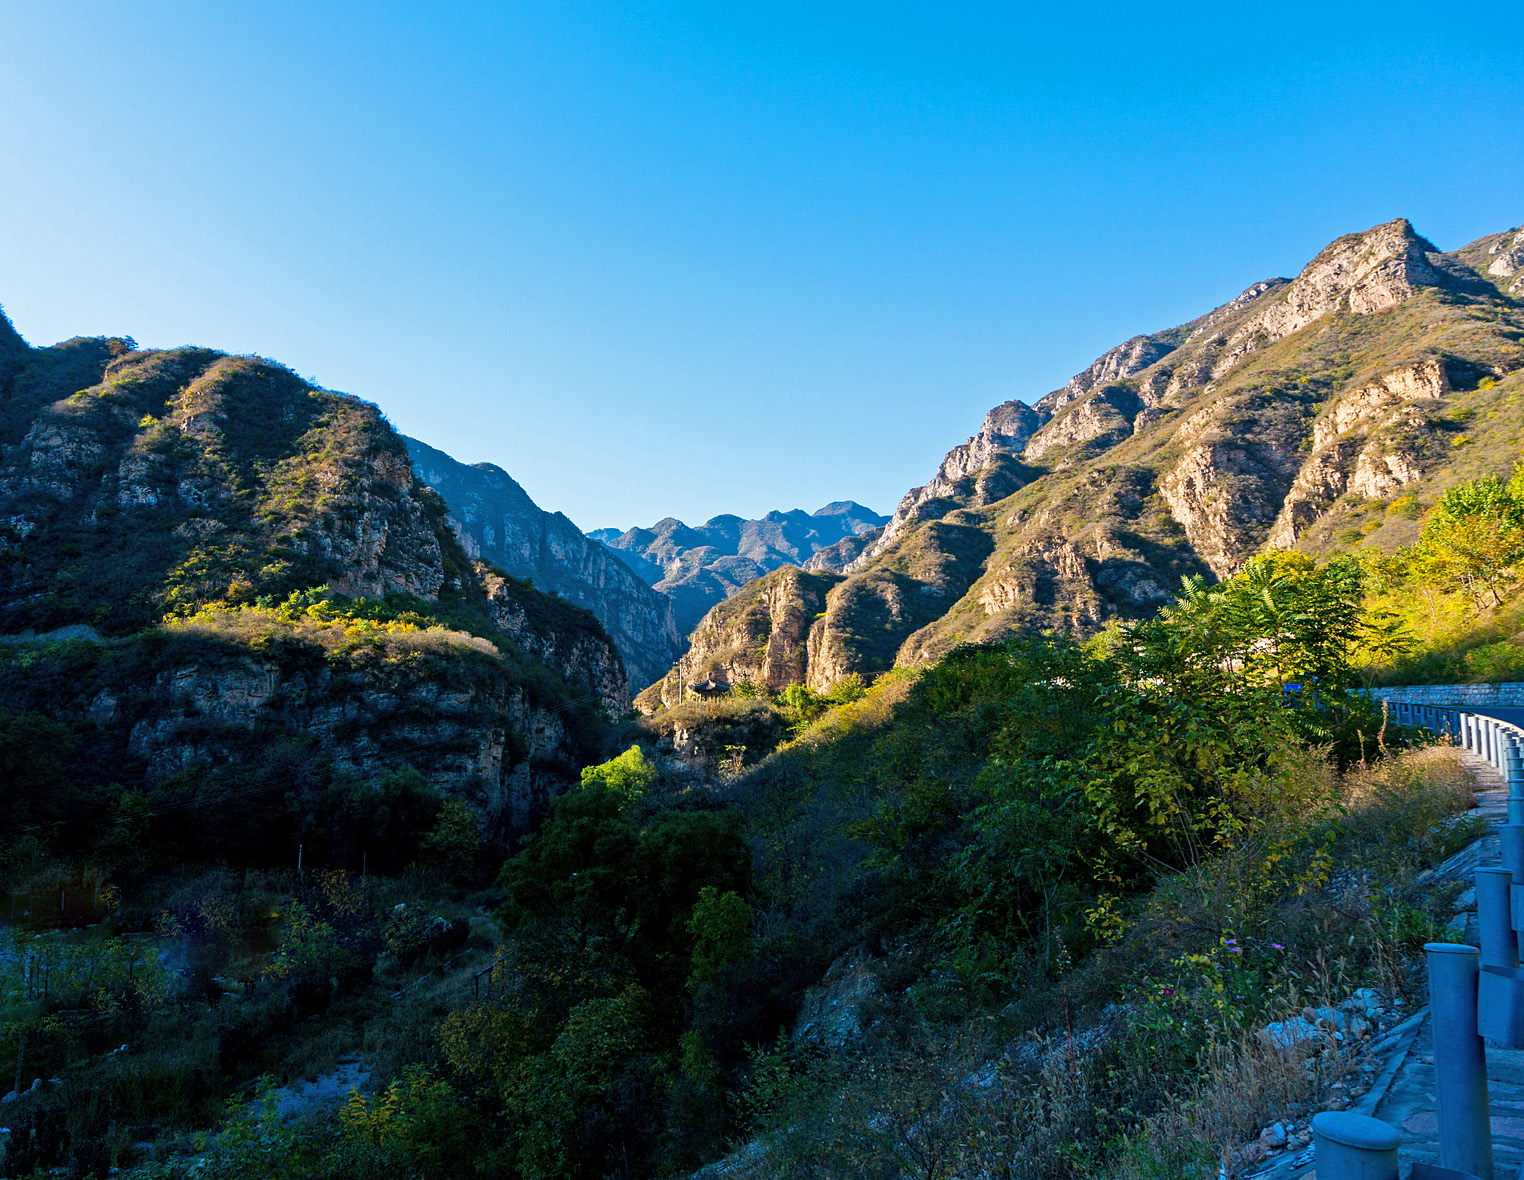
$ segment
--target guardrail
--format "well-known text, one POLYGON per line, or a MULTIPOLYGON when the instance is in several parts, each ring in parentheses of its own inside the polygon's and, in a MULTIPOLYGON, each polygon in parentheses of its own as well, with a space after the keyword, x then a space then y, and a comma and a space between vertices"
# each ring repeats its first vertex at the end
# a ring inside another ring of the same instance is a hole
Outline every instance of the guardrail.
MULTIPOLYGON (((1508 751, 1524 745, 1524 726, 1493 715, 1497 712, 1524 712, 1512 709, 1482 709, 1460 705, 1450 706, 1425 704, 1381 698, 1387 703, 1389 720, 1404 726, 1420 726, 1448 736, 1460 747, 1484 758, 1503 774, 1508 775, 1508 751)), ((1524 814, 1515 815, 1510 809, 1509 823, 1524 823, 1524 814)))
MULTIPOLYGON (((1384 698, 1391 721, 1448 735, 1457 745, 1487 761, 1502 774, 1508 789, 1507 822, 1498 828, 1502 866, 1478 868, 1475 874, 1480 947, 1457 943, 1426 944, 1439 1120, 1440 1166, 1423 1169, 1422 1176, 1492 1179, 1494 1166, 1486 1062, 1487 1043, 1514 1049, 1524 1048, 1524 885, 1524 727, 1500 713, 1512 713, 1524 722, 1524 711, 1507 706, 1445 705, 1384 698)), ((1384 1161, 1376 1172, 1349 1172, 1349 1176, 1388 1173, 1384 1161)))

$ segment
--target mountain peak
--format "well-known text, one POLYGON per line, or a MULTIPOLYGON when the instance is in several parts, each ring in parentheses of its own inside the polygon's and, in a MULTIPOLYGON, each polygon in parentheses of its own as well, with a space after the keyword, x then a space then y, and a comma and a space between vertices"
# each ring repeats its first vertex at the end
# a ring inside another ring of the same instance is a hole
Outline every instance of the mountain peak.
POLYGON ((815 518, 838 516, 854 516, 872 520, 874 524, 885 524, 888 518, 882 516, 856 501, 847 500, 828 503, 811 514, 815 518))

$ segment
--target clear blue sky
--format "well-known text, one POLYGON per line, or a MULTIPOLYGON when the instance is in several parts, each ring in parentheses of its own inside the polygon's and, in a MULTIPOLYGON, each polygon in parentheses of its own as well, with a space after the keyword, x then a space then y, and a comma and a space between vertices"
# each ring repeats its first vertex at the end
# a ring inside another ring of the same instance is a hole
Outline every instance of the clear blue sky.
POLYGON ((34 344, 78 334, 124 333, 151 347, 195 343, 274 357, 326 385, 376 401, 398 427, 465 460, 499 462, 539 501, 589 528, 858 500, 886 512, 1002 399, 1040 397, 1116 341, 1191 318, 1264 276, 1293 273, 1333 236, 1403 215, 1445 249, 1524 221, 1524 33, 1517 3, 1207 5, 418 3, 0 2, 0 302, 34 344))

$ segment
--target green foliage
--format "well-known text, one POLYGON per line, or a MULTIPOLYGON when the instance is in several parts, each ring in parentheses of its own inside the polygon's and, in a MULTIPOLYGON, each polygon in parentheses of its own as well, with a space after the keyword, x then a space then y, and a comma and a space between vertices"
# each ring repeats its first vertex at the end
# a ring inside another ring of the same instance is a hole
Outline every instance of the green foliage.
MULTIPOLYGON (((484 1013, 473 1019, 519 1046, 519 1064, 499 1077, 501 1102, 513 1113, 508 1145, 522 1174, 536 1176, 601 1176, 619 1160, 621 1168, 682 1147, 694 1121, 710 1117, 701 1091, 712 1083, 707 1019, 723 1018, 727 1001, 711 987, 729 967, 745 960, 753 918, 742 897, 750 885, 750 859, 736 813, 663 807, 620 786, 634 758, 618 774, 590 776, 584 787, 557 798, 543 827, 503 869, 501 882, 508 899, 501 917, 518 945, 516 985, 503 1000, 511 1016, 501 1021, 484 1013), (677 1123, 666 1140, 657 1141, 662 1096, 670 1084, 688 1096, 671 1107, 677 1123), (685 1010, 678 998, 694 988, 707 1008, 685 1010)), ((456 1037, 456 1058, 480 1077, 485 1070, 456 1037)))
POLYGON ((1517 567, 1524 562, 1524 466, 1506 483, 1496 476, 1485 476, 1448 490, 1430 515, 1419 541, 1408 554, 1414 579, 1433 589, 1464 589, 1477 613, 1489 606, 1501 606, 1503 594, 1517 581, 1517 567))
POLYGON ((1170 691, 1181 695, 1222 682, 1233 688, 1272 688, 1282 693, 1290 686, 1310 703, 1320 694, 1336 694, 1350 687, 1353 679, 1350 656, 1364 622, 1364 575, 1355 560, 1341 557, 1320 568, 1300 552, 1279 551, 1249 560, 1238 574, 1214 587, 1199 578, 1185 579, 1182 594, 1154 620, 1133 627, 1129 673, 1136 679, 1159 678, 1170 691))
POLYGON ((55 825, 80 818, 80 793, 76 778, 68 772, 76 741, 69 728, 40 714, 0 709, 0 782, 5 783, 0 795, 0 831, 13 834, 27 827, 55 825))
POLYGON ((688 981, 690 987, 718 981, 725 969, 747 957, 752 949, 753 914, 743 899, 734 891, 719 892, 714 886, 704 885, 700 890, 687 926, 693 941, 692 960, 693 968, 688 981))
POLYGON ((450 879, 463 879, 469 875, 481 851, 481 825, 476 816, 466 804, 459 799, 451 798, 443 801, 433 825, 421 842, 420 851, 425 858, 438 865, 450 879))
POLYGON ((1476 647, 1464 654, 1464 667, 1469 679, 1479 682, 1490 683, 1516 681, 1524 677, 1524 648, 1509 642, 1504 641, 1476 647))
POLYGON ((584 768, 580 774, 583 787, 601 786, 631 801, 639 800, 656 782, 659 776, 658 770, 646 757, 639 745, 631 745, 626 751, 603 763, 584 768))
POLYGON ((800 683, 790 684, 777 695, 775 702, 795 735, 800 734, 830 709, 861 700, 868 690, 860 674, 852 673, 835 682, 823 692, 817 692, 800 683))

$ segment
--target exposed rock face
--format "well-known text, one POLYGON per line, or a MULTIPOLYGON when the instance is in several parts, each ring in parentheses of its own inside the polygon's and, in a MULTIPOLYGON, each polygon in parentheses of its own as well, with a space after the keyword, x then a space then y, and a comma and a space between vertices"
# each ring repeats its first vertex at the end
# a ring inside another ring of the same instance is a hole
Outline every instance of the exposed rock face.
POLYGON ((1025 483, 1019 460, 1021 452, 1045 420, 1044 415, 1021 402, 1012 399, 989 411, 978 433, 946 455, 931 482, 908 492, 878 538, 843 568, 848 572, 865 567, 916 523, 939 517, 966 498, 976 503, 991 503, 1004 498, 1025 483))
POLYGON ((1510 229, 1447 255, 1399 220, 1333 242, 1294 279, 1268 279, 1191 323, 1120 344, 1031 407, 1012 401, 994 409, 976 437, 947 455, 932 482, 909 493, 882 534, 853 556, 846 545, 817 559, 814 568, 843 571, 809 637, 805 682, 820 687, 851 671, 872 675, 898 663, 937 657, 956 644, 1053 627, 1086 634, 1113 618, 1143 618, 1167 600, 1186 573, 1230 574, 1267 546, 1296 546, 1320 555, 1357 542, 1391 546, 1411 539, 1411 512, 1393 517, 1380 512, 1389 497, 1416 496, 1420 505, 1454 480, 1481 473, 1468 461, 1468 436, 1503 438, 1492 450, 1514 452, 1508 426, 1491 409, 1524 392, 1524 309, 1509 286, 1524 280, 1524 232, 1510 229))
POLYGON ((326 758, 337 771, 367 781, 382 771, 412 766, 439 789, 470 801, 496 832, 526 831, 589 754, 573 732, 573 716, 559 703, 516 679, 484 641, 437 641, 405 667, 360 651, 344 658, 326 658, 322 651, 289 644, 274 656, 232 642, 172 632, 167 642, 122 641, 109 660, 98 661, 61 696, 57 684, 48 686, 46 700, 32 698, 33 686, 7 673, 0 676, 0 700, 10 708, 46 707, 50 715, 81 724, 116 780, 153 787, 187 767, 231 765, 258 757, 258 750, 298 742, 306 755, 326 758))
POLYGON ((438 515, 415 484, 401 441, 370 404, 310 386, 271 362, 195 349, 143 353, 118 342, 101 352, 89 386, 52 402, 54 369, 69 370, 76 349, 39 350, 12 380, 13 429, 21 435, 0 457, 0 552, 10 557, 0 575, 0 630, 47 629, 88 618, 108 633, 135 630, 177 604, 233 595, 278 594, 324 582, 347 594, 379 597, 392 590, 434 600, 446 583, 445 559, 437 533, 438 515), (37 392, 43 404, 24 405, 37 392))
POLYGON ((1434 357, 1396 370, 1339 396, 1314 423, 1312 437, 1313 452, 1303 465, 1283 504, 1267 541, 1273 547, 1293 547, 1302 531, 1346 491, 1362 499, 1381 499, 1422 478, 1417 452, 1433 432, 1430 417, 1439 413, 1436 405, 1451 391, 1444 364, 1434 357))
POLYGON ((884 527, 875 527, 855 536, 846 538, 813 554, 802 566, 808 572, 821 572, 842 573, 884 534, 884 527))
POLYGON ((853 501, 832 502, 811 515, 800 510, 769 513, 759 520, 745 520, 732 515, 719 516, 695 528, 670 517, 647 529, 632 529, 620 534, 609 528, 588 534, 616 550, 640 576, 672 600, 678 631, 687 636, 708 610, 754 579, 785 565, 802 565, 817 553, 882 527, 887 519, 853 501))
POLYGON ((630 687, 624 666, 603 631, 562 625, 545 618, 543 609, 536 611, 535 592, 524 584, 508 581, 489 566, 479 565, 476 571, 486 589, 489 615, 497 629, 558 673, 588 700, 594 701, 611 717, 619 717, 630 709, 630 687))
POLYGON ((1149 367, 1175 349, 1177 343, 1169 332, 1152 336, 1137 336, 1109 351, 1073 378, 1061 389, 1049 394, 1038 403, 1038 410, 1045 415, 1054 415, 1070 403, 1097 389, 1131 377, 1149 367))
POLYGON ((1104 444, 1117 442, 1132 433, 1132 424, 1143 407, 1143 402, 1135 391, 1126 385, 1109 385, 1094 396, 1068 404, 1031 439, 1022 456, 1029 462, 1038 462, 1055 449, 1098 440, 1104 444))
POLYGON ((647 584, 621 557, 581 532, 564 514, 543 512, 505 471, 491 464, 466 465, 417 440, 406 439, 415 472, 449 504, 451 527, 468 554, 485 560, 513 576, 585 607, 599 619, 618 648, 633 689, 637 690, 659 678, 683 651, 670 600, 647 584))
POLYGON ((1259 544, 1274 521, 1280 501, 1293 481, 1294 459, 1282 449, 1218 435, 1194 446, 1160 483, 1160 493, 1201 559, 1219 578, 1229 575, 1259 544))
POLYGON ((1347 235, 1329 246, 1312 261, 1281 296, 1242 324, 1229 339, 1227 354, 1218 364, 1225 370, 1230 367, 1238 346, 1262 334, 1269 342, 1280 339, 1343 307, 1360 316, 1388 309, 1410 297, 1418 286, 1436 285, 1436 271, 1430 257, 1436 252, 1432 245, 1415 234, 1406 220, 1399 220, 1361 234, 1347 235))
POLYGON ((709 612, 690 638, 690 648, 670 675, 641 694, 636 703, 648 712, 659 705, 676 705, 685 693, 687 685, 710 680, 731 686, 746 683, 775 690, 806 679, 809 636, 816 619, 826 608, 827 591, 841 579, 829 574, 807 574, 794 567, 783 567, 751 583, 742 594, 730 598, 709 612))
POLYGON ((1509 293, 1516 299, 1524 296, 1524 229, 1515 228, 1496 234, 1487 236, 1457 252, 1457 256, 1467 264, 1495 281, 1500 289, 1509 293))

